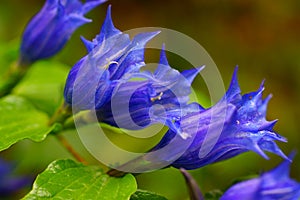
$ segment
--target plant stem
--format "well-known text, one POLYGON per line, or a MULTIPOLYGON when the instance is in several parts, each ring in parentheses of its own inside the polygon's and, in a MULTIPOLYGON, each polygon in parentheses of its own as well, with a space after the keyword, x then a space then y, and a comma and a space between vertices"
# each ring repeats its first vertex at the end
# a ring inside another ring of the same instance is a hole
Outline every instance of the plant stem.
POLYGON ((67 119, 68 118, 72 116, 72 110, 70 106, 64 102, 63 102, 60 107, 59 107, 51 118, 48 123, 49 126, 53 125, 55 123, 59 123, 64 124, 64 123, 67 119))
MULTIPOLYGON (((56 123, 59 123, 63 125, 68 118, 72 116, 72 111, 70 106, 64 102, 63 102, 59 108, 56 111, 49 121, 48 124, 50 126, 56 123)), ((76 160, 84 164, 87 164, 87 162, 81 157, 79 153, 77 153, 75 149, 72 146, 65 138, 64 136, 57 132, 56 131, 55 135, 58 140, 68 151, 76 160)), ((65 127, 61 128, 64 129, 64 128, 65 127)))
POLYGON ((128 173, 124 172, 123 172, 116 169, 111 169, 106 173, 110 176, 115 177, 121 177, 125 175, 126 174, 128 173))
POLYGON ((29 68, 29 65, 21 65, 20 62, 15 62, 11 64, 7 72, 3 75, 2 79, 2 83, 0 86, 0 97, 2 97, 10 93, 15 86, 19 83, 26 73, 28 68, 29 68))
POLYGON ((76 157, 76 160, 84 164, 88 164, 87 163, 75 150, 67 140, 60 134, 56 134, 56 137, 60 142, 69 152, 69 154, 70 152, 75 159, 76 157))

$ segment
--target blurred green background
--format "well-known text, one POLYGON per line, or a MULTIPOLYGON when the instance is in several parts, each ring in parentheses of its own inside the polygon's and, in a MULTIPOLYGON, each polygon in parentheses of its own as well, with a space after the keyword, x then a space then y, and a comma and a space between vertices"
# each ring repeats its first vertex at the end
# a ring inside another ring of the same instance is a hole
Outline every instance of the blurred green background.
MULTIPOLYGON (((265 94, 273 93, 273 98, 269 104, 268 119, 280 119, 274 129, 279 133, 289 139, 288 144, 279 144, 286 154, 295 149, 299 151, 300 143, 300 107, 298 103, 300 98, 300 1, 285 1, 257 0, 243 1, 239 0, 223 1, 196 0, 176 1, 167 0, 163 1, 157 0, 148 1, 144 0, 111 0, 87 14, 94 21, 78 29, 64 49, 54 59, 58 60, 71 66, 85 54, 85 49, 79 38, 80 34, 91 40, 98 33, 104 18, 108 4, 112 4, 112 16, 116 27, 123 30, 141 27, 154 26, 172 29, 184 33, 199 42, 208 52, 215 61, 227 87, 235 66, 239 64, 239 80, 242 91, 247 92, 256 90, 263 79, 266 79, 266 87, 265 94)), ((247 153, 230 160, 191 171, 204 193, 217 188, 223 190, 239 177, 260 173, 273 167, 282 160, 278 157, 270 155, 271 160, 267 161, 254 153, 247 153)), ((50 137, 44 142, 39 144, 27 141, 22 142, 1 154, 8 159, 17 160, 19 173, 37 173, 44 169, 48 163, 55 159, 69 157, 68 153, 58 144, 54 138, 50 137)), ((27 22, 41 7, 45 1, 39 0, 0 0, 0 42, 7 42, 20 37, 27 22)), ((176 169, 166 169, 137 176, 140 188, 154 191, 174 200, 188 199, 183 177, 176 169)), ((291 176, 300 182, 300 154, 298 154, 293 162, 291 176)), ((205 87, 199 78, 193 86, 198 91, 203 90, 203 95, 207 95, 205 87)), ((70 137, 71 142, 78 145, 79 150, 85 151, 80 145, 78 138, 70 137)), ((170 63, 179 69, 184 64, 171 59, 170 63)))

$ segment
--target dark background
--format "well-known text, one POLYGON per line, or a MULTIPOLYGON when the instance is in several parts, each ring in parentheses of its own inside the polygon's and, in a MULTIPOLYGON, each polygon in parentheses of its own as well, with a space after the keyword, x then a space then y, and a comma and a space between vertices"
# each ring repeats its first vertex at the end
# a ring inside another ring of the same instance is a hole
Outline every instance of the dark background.
MULTIPOLYGON (((81 57, 85 54, 85 49, 79 38, 80 34, 91 40, 99 31, 105 15, 108 4, 112 4, 112 17, 116 27, 122 30, 127 30, 140 27, 154 26, 172 29, 184 33, 199 42, 208 52, 214 60, 227 86, 230 80, 234 67, 239 64, 239 81, 243 92, 255 91, 262 80, 266 79, 266 89, 264 95, 272 93, 273 97, 268 107, 268 120, 280 119, 274 129, 279 133, 289 139, 288 144, 279 144, 286 154, 295 149, 299 151, 300 137, 300 127, 299 123, 300 111, 299 103, 300 97, 300 37, 300 1, 290 1, 252 0, 248 1, 234 0, 229 1, 189 0, 184 1, 158 0, 147 1, 139 0, 112 0, 95 9, 87 15, 93 22, 78 29, 62 52, 53 58, 72 66, 81 57)), ((254 153, 247 153, 230 160, 202 168, 191 172, 204 192, 217 188, 224 189, 238 177, 259 173, 271 169, 282 160, 276 156, 270 155, 271 160, 267 161, 254 153)), ((0 42, 10 41, 20 37, 27 22, 41 7, 45 1, 39 0, 0 0, 0 42)), ((15 146, 5 156, 12 154, 11 158, 20 160, 21 171, 42 170, 48 162, 67 155, 63 149, 57 148, 53 151, 53 141, 46 141, 47 145, 37 144, 26 141, 15 146), (43 156, 41 164, 33 160, 43 156), (21 152, 25 145, 27 150, 21 152)), ((167 169, 147 174, 137 177, 141 188, 158 192, 172 199, 183 199, 188 198, 183 178, 176 169, 167 169)), ((300 154, 297 154, 292 167, 291 176, 300 182, 300 154)), ((171 59, 170 63, 175 65, 178 69, 187 67, 181 63, 171 59)), ((198 85, 199 81, 193 86, 196 90, 201 92, 202 85, 198 85)))

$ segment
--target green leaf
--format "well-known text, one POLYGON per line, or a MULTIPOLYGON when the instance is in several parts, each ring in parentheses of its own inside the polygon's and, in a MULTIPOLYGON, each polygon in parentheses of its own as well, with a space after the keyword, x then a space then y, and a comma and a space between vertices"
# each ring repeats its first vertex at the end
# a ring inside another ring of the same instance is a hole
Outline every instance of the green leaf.
POLYGON ((138 190, 131 196, 130 200, 166 200, 168 199, 160 195, 156 194, 152 192, 142 190, 138 190))
POLYGON ((128 200, 132 194, 136 191, 137 187, 134 175, 128 174, 121 178, 111 177, 104 173, 102 169, 96 166, 84 166, 83 164, 77 163, 71 160, 58 160, 51 163, 45 171, 38 176, 34 183, 32 191, 23 198, 24 200, 39 199, 72 199, 81 200, 93 199, 110 200, 114 199, 121 200, 128 200))
POLYGON ((21 97, 13 96, 8 96, 0 99, 0 151, 4 150, 8 148, 12 145, 21 140, 27 138, 38 142, 44 140, 48 133, 50 133, 55 127, 53 126, 49 128, 47 124, 49 119, 47 115, 35 109, 33 105, 25 99, 21 97))
POLYGON ((12 93, 21 96, 25 97, 31 101, 37 108, 48 113, 50 116, 54 113, 57 107, 61 104, 63 97, 63 92, 64 86, 68 72, 68 67, 60 63, 55 62, 51 61, 40 61, 32 65, 26 75, 23 79, 14 89, 12 93))

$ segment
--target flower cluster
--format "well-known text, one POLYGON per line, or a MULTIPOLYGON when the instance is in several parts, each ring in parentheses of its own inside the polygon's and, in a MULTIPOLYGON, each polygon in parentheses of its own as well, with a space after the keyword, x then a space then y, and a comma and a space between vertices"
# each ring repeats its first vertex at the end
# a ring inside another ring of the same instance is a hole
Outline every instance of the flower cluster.
MULTIPOLYGON (((65 105, 71 107, 74 113, 87 110, 95 111, 98 121, 120 128, 134 130, 143 129, 151 125, 159 123, 169 128, 158 144, 148 152, 157 152, 172 143, 174 147, 169 151, 164 151, 155 158, 155 162, 164 162, 176 168, 195 169, 217 162, 228 159, 248 151, 252 151, 267 159, 265 151, 273 153, 286 159, 280 166, 258 178, 237 184, 228 190, 221 199, 296 199, 300 197, 300 185, 288 177, 290 160, 277 145, 275 141, 286 142, 286 139, 272 130, 277 121, 266 121, 267 104, 272 96, 263 97, 264 84, 263 82, 257 91, 247 93, 242 95, 240 89, 237 78, 237 67, 234 73, 229 88, 221 100, 209 108, 204 108, 196 102, 190 102, 191 86, 194 79, 204 67, 199 67, 180 72, 169 65, 163 45, 157 69, 153 71, 142 70, 145 65, 144 56, 146 44, 160 32, 148 32, 138 34, 132 39, 114 26, 111 16, 111 6, 108 6, 106 18, 99 34, 91 41, 81 38, 87 50, 87 55, 82 58, 72 67, 67 78, 64 90, 65 105)), ((21 46, 20 65, 28 65, 40 59, 49 58, 61 50, 76 29, 90 20, 83 16, 92 9, 107 0, 87 0, 84 4, 77 0, 47 0, 43 8, 30 22, 24 32, 21 46)), ((21 187, 27 182, 27 178, 12 178, 8 175, 11 171, 11 167, 0 160, 0 193, 9 193, 21 187)), ((150 163, 154 160, 146 160, 150 163)))
MULTIPOLYGON (((274 132, 273 127, 277 121, 268 122, 265 118, 266 114, 267 104, 270 98, 262 99, 263 83, 257 91, 243 95, 241 95, 237 79, 237 68, 234 74, 229 89, 221 100, 215 105, 207 109, 195 102, 189 104, 189 95, 191 91, 191 84, 196 75, 201 71, 202 67, 184 71, 180 73, 169 65, 163 48, 157 68, 154 72, 140 70, 144 65, 144 54, 145 44, 159 32, 137 34, 131 41, 128 35, 115 28, 111 19, 111 9, 109 6, 106 18, 99 35, 91 42, 83 39, 89 53, 75 64, 71 70, 67 79, 64 95, 66 103, 72 106, 74 112, 85 110, 96 110, 98 120, 120 128, 135 130, 144 128, 155 123, 162 123, 170 128, 157 146, 151 150, 155 151, 164 147, 174 140, 178 145, 187 142, 191 144, 171 165, 177 168, 194 169, 216 162, 230 158, 247 151, 253 151, 267 159, 268 158, 264 151, 269 151, 287 159, 283 152, 276 146, 275 140, 286 142, 286 139, 274 132)), ((161 155, 160 161, 169 160, 174 152, 167 152, 161 155)))

